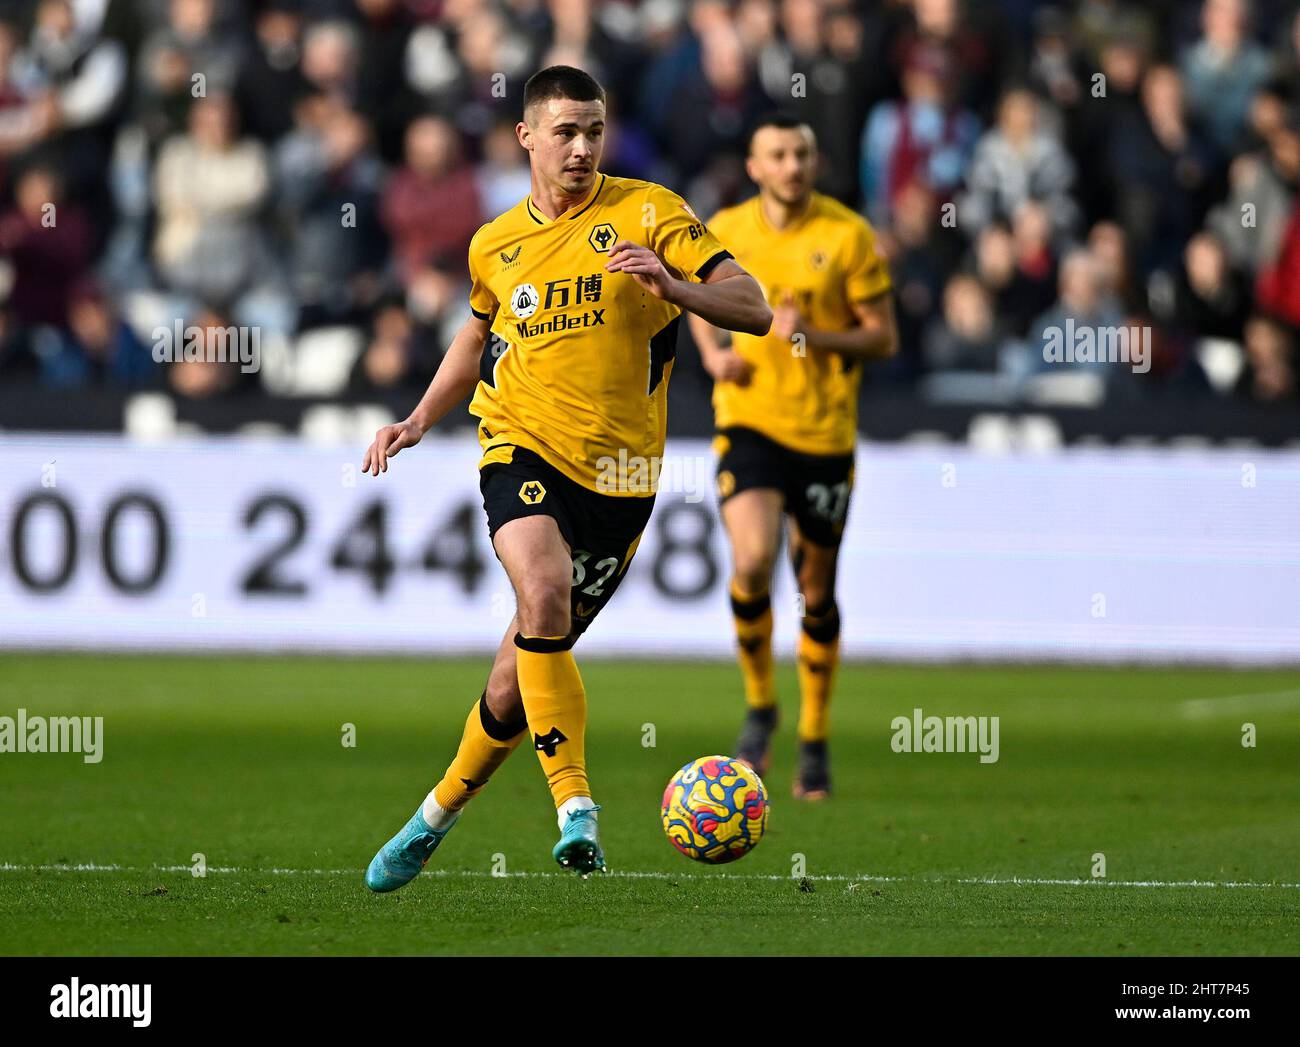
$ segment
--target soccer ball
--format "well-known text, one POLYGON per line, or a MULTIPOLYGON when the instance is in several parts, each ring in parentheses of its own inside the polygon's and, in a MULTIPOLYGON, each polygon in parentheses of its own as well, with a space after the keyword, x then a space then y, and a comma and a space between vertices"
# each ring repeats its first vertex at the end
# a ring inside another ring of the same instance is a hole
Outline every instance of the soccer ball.
POLYGON ((729 757, 714 755, 695 760, 681 768, 669 783, 663 797, 662 814, 664 830, 670 841, 682 854, 694 860, 712 864, 721 864, 740 859, 760 841, 765 829, 768 811, 767 795, 761 779, 748 765, 729 757))

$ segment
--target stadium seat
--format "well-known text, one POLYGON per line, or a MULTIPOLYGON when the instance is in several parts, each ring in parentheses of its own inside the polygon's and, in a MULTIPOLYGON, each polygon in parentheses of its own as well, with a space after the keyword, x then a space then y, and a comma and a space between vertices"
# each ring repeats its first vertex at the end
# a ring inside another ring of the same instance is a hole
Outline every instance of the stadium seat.
POLYGON ((338 394, 345 388, 352 368, 363 347, 364 336, 360 330, 351 327, 337 326, 308 331, 299 338, 293 351, 292 378, 289 391, 291 395, 308 396, 330 396, 338 394))

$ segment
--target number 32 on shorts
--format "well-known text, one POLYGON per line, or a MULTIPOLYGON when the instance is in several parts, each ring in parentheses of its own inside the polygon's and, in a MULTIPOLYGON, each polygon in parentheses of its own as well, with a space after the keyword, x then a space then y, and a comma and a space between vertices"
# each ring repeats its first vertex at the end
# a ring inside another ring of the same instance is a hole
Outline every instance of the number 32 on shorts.
MULTIPOLYGON (((604 593, 604 587, 620 565, 617 557, 610 556, 597 561, 592 567, 593 579, 580 590, 583 594, 594 597, 601 597, 604 593)), ((590 552, 576 549, 573 553, 573 574, 571 587, 583 586, 588 580, 587 562, 591 556, 590 552)))

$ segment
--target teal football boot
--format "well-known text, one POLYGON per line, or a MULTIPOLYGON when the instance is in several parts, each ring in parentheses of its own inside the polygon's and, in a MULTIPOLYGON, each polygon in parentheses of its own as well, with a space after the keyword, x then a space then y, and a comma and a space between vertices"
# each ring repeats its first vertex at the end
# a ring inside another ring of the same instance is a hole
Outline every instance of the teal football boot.
POLYGON ((591 808, 570 811, 559 841, 553 849, 553 856, 560 866, 576 872, 584 878, 596 871, 607 872, 603 852, 599 844, 597 822, 593 815, 602 808, 598 805, 591 808))
POLYGON ((379 850, 368 867, 365 878, 366 887, 375 892, 382 893, 396 890, 414 879, 428 862, 433 852, 454 825, 455 821, 442 830, 434 830, 422 818, 422 804, 402 829, 379 850))

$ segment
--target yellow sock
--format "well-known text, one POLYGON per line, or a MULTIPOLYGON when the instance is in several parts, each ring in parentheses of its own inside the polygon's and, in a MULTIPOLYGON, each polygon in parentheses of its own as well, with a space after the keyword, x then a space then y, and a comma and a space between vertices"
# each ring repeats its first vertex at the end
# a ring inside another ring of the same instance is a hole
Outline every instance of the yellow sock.
POLYGON ((434 799, 440 807, 449 812, 459 810, 482 789, 490 777, 524 738, 526 723, 523 719, 507 724, 497 720, 488 709, 485 694, 470 711, 456 756, 434 790, 434 799))
POLYGON ((574 797, 590 797, 584 747, 587 705, 584 687, 571 651, 573 639, 569 637, 526 637, 518 633, 515 638, 518 682, 533 743, 557 808, 574 797))
POLYGON ((831 600, 803 617, 797 650, 797 667, 801 698, 798 736, 801 741, 825 741, 828 736, 828 712, 839 656, 840 619, 835 602, 831 600))
POLYGON ((775 705, 774 673, 772 651, 773 618, 768 593, 746 594, 739 591, 733 580, 730 592, 737 643, 738 660, 744 683, 746 702, 752 708, 770 708, 775 705))

